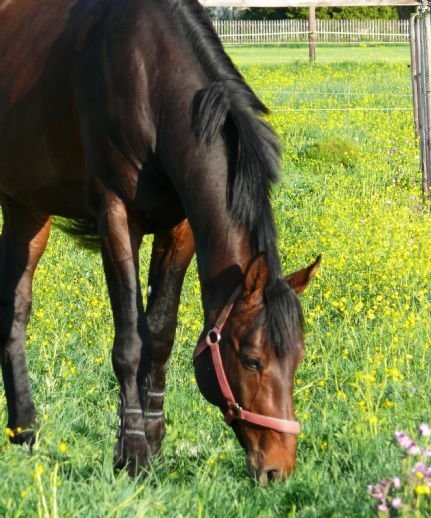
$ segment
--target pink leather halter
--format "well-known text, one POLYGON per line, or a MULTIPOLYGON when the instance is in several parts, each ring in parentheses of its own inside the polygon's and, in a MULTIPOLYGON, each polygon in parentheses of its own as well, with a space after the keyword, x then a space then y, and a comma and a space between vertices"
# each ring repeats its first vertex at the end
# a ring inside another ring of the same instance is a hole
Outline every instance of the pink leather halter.
POLYGON ((236 419, 244 421, 280 432, 297 435, 300 431, 300 424, 296 421, 272 417, 259 414, 245 410, 237 403, 230 387, 223 365, 219 347, 221 338, 221 334, 235 302, 241 292, 241 287, 238 287, 232 295, 213 326, 209 331, 205 339, 200 342, 195 349, 193 355, 193 361, 205 350, 209 348, 220 389, 226 401, 228 409, 225 415, 225 421, 229 424, 236 419))

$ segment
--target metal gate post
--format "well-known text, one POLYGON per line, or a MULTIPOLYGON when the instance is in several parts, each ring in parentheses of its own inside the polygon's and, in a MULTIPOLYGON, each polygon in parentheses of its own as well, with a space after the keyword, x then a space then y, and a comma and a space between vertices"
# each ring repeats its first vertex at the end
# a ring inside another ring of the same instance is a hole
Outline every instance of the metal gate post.
POLYGON ((425 103, 425 121, 424 136, 426 152, 426 179, 427 189, 426 194, 430 194, 431 180, 431 13, 429 7, 423 15, 424 35, 423 63, 424 73, 424 95, 426 100, 425 103))
POLYGON ((411 59, 411 76, 412 84, 413 106, 413 110, 415 130, 416 137, 419 137, 420 133, 419 128, 418 88, 418 79, 417 62, 418 58, 416 48, 417 43, 416 42, 417 35, 416 32, 416 23, 417 13, 411 15, 409 22, 410 49, 411 59))

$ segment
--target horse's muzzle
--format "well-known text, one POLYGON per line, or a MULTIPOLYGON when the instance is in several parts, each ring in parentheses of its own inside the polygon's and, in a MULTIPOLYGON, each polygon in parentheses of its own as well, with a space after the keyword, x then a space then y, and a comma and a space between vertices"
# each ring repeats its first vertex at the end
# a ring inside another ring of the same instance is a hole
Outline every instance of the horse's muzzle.
POLYGON ((291 460, 291 462, 282 466, 277 463, 266 463, 262 454, 257 454, 254 452, 247 455, 247 467, 250 475, 261 485, 266 485, 269 483, 286 479, 293 471, 295 467, 295 455, 291 460))

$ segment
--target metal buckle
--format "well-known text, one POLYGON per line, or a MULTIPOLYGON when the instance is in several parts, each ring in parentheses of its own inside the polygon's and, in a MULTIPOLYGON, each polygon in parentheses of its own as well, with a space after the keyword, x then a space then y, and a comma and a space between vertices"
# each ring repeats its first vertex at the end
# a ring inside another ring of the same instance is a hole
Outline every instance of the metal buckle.
POLYGON ((236 402, 234 403, 229 403, 228 406, 229 411, 232 415, 234 418, 239 419, 241 415, 242 407, 236 402))
POLYGON ((221 336, 219 332, 214 328, 213 328, 209 330, 207 334, 206 341, 209 346, 213 346, 219 344, 221 339, 221 336))

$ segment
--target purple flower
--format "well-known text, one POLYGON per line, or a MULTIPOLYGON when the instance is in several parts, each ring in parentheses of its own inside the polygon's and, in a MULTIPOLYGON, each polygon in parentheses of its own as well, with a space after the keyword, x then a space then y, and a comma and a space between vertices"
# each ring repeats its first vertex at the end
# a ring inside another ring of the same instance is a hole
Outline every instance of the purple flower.
POLYGON ((416 445, 414 441, 408 435, 403 432, 396 432, 395 435, 397 441, 402 448, 407 449, 411 448, 416 445))
POLYGON ((407 454, 413 456, 420 455, 421 453, 421 449, 417 445, 413 443, 408 449, 407 452, 407 454))
POLYGON ((419 473, 423 474, 424 476, 427 474, 428 466, 423 462, 417 462, 412 469, 412 473, 414 474, 419 473))
POLYGON ((422 436, 426 437, 431 435, 431 429, 429 425, 425 423, 423 423, 419 426, 419 430, 422 436))
POLYGON ((368 485, 368 491, 371 495, 373 497, 379 500, 380 500, 383 498, 383 494, 381 489, 380 484, 375 485, 377 486, 368 485))
POLYGON ((386 504, 383 503, 377 506, 377 510, 380 512, 386 513, 388 512, 388 508, 386 504))
POLYGON ((395 477, 392 482, 393 483, 393 487, 397 489, 399 489, 401 486, 401 479, 399 477, 395 477))
POLYGON ((402 502, 401 498, 397 497, 393 499, 391 503, 392 508, 396 509, 400 509, 402 502))
POLYGON ((369 493, 373 496, 376 494, 376 490, 377 490, 375 486, 371 485, 368 485, 367 488, 369 493))

